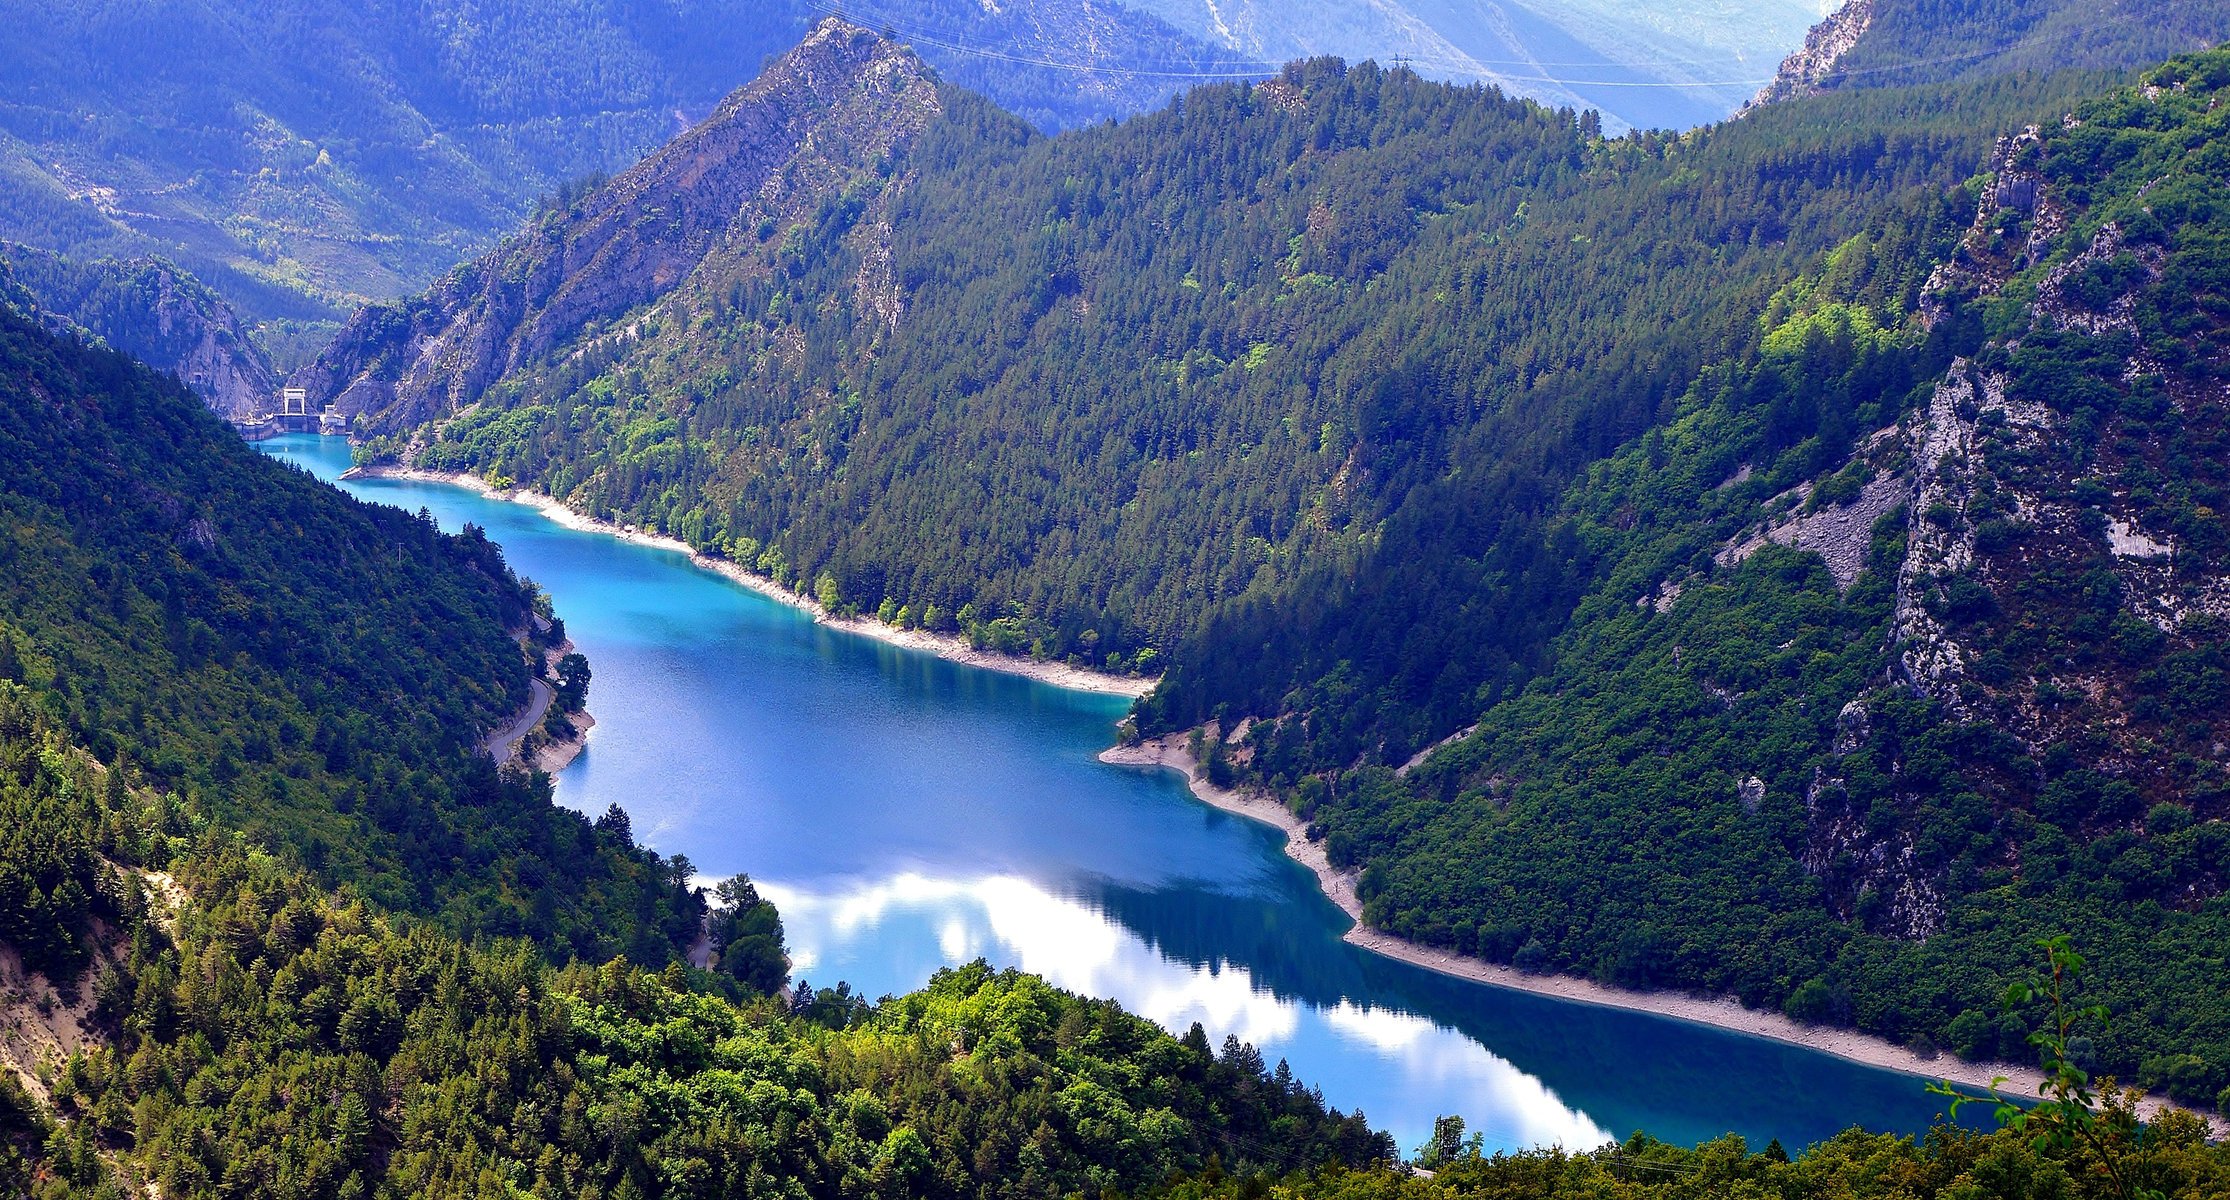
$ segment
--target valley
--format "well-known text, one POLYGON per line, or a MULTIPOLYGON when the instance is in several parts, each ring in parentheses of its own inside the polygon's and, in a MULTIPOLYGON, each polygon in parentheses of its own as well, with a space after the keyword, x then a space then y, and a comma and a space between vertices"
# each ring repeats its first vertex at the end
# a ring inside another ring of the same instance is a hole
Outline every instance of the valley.
MULTIPOLYGON (((781 911, 796 975, 827 987, 842 979, 868 997, 920 988, 934 970, 984 956, 1086 994, 1111 997, 1174 1032, 1200 1021, 1214 1044, 1232 1033, 1410 1147, 1424 1140, 1438 1114, 1460 1112, 1498 1148, 1587 1144, 1642 1128, 1689 1142, 1736 1130, 1757 1143, 1809 1144, 1858 1118, 1871 1128, 1923 1131, 1942 1107, 1917 1077, 1871 1070, 1752 1037, 1442 979, 1343 942, 1351 918, 1319 897, 1314 878, 1286 862, 1271 831, 1201 808, 1174 775, 1099 765, 1127 701, 993 675, 829 627, 689 562, 678 551, 579 528, 556 513, 429 481, 369 478, 342 483, 364 498, 487 529, 518 569, 549 590, 594 665, 597 724, 583 758, 555 776, 557 801, 591 814, 622 804, 639 839, 713 877, 744 870, 781 911), (1799 1078, 1814 1099, 1791 1106, 1782 1089, 1799 1078), (1686 1098, 1704 1092, 1725 1098, 1708 1108, 1686 1098)), ((331 440, 295 436, 261 444, 264 450, 334 479, 348 462, 331 440)))
POLYGON ((34 1198, 705 1197, 985 1200, 1605 1200, 2212 1200, 2230 1188, 2230 251, 2230 0, 1750 0, 1644 8, 1615 0, 882 0, 834 11, 809 0, 510 1, 0 4, 24 35, 0 50, 0 1195, 34 1198))

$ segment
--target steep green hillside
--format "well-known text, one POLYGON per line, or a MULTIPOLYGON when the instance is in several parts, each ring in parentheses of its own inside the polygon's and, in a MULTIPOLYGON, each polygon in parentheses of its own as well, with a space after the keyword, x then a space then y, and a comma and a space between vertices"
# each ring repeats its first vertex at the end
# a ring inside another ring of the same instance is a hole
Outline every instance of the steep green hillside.
POLYGON ((53 329, 102 343, 181 379, 221 415, 236 416, 272 410, 277 393, 277 377, 268 356, 225 301, 197 279, 169 263, 152 259, 76 262, 28 246, 0 242, 0 265, 27 294, 18 304, 53 329))
POLYGON ((656 963, 693 938, 702 902, 678 890, 667 864, 551 804, 546 780, 500 773, 476 750, 478 738, 527 702, 527 668, 510 630, 527 626, 530 600, 494 546, 477 532, 444 536, 427 519, 356 502, 251 450, 184 388, 117 354, 49 335, 12 310, 0 313, 0 678, 27 684, 59 727, 126 779, 176 796, 186 812, 285 851, 327 881, 468 931, 530 935, 562 954, 630 952, 656 963))
POLYGON ((1888 216, 1945 207, 1954 184, 1981 166, 1991 130, 2059 94, 2033 85, 1864 95, 1786 107, 1682 138, 1597 139, 1584 120, 1406 74, 1320 61, 1262 88, 1206 88, 1169 112, 1046 140, 966 95, 860 87, 827 113, 741 213, 710 202, 694 166, 736 126, 801 109, 768 91, 416 301, 367 309, 300 380, 364 419, 374 453, 517 480, 603 515, 667 532, 860 610, 1118 671, 1178 657, 1154 721, 1190 724, 1214 709, 1268 713, 1294 685, 1345 671, 1359 735, 1397 761, 1475 716, 1479 700, 1529 671, 1583 583, 1539 537, 1541 509, 1575 471, 1648 425, 1702 365, 1751 342, 1755 312, 1805 261, 1888 216), (616 219, 639 204, 682 216, 672 236, 616 219), (859 127, 894 133, 869 159, 840 156, 859 127))
POLYGON ((174 796, 126 785, 76 746, 17 684, 0 682, 0 967, 10 987, 0 1068, 0 1194, 36 1196, 296 1197, 699 1196, 1052 1197, 1160 1185, 1176 1170, 1287 1171, 1334 1162, 1368 1165, 1391 1149, 1359 1117, 1343 1117, 1236 1042, 1215 1054, 1196 1028, 1182 1040, 1116 1008, 978 965, 942 973, 923 991, 873 1007, 840 991, 733 1002, 710 977, 675 965, 655 974, 620 959, 553 970, 525 943, 477 944, 315 885, 302 873, 220 830, 184 837, 174 796), (18 1058, 24 1030, 68 1032, 44 1064, 18 1058), (14 952, 55 981, 14 976, 14 952))
POLYGON ((2221 760, 2230 725, 2230 541, 2222 521, 2230 461, 2222 347, 2230 170, 2219 98, 2230 81, 2230 53, 2210 53, 2156 70, 2143 86, 2078 107, 2069 123, 2000 142, 1963 237, 1851 242, 1763 310, 1759 351, 1702 375, 1664 423, 1594 470, 1563 498, 1551 535, 1594 564, 1594 578, 1542 677, 1485 711, 1470 736, 1401 772, 1377 766, 1317 774, 1333 698, 1304 694, 1223 755, 1293 795, 1338 864, 1360 866, 1369 921, 1407 936, 1532 969, 1579 973, 1630 986, 1698 988, 1968 1056, 2021 1056, 2026 1043, 1991 1017, 1987 980, 2011 969, 2041 933, 2083 929, 2116 1022, 2087 1041, 2088 1063, 2204 1104, 2230 1086, 2230 783, 2221 760))
POLYGON ((2103 5, 2075 0, 1845 0, 1788 59, 1758 100, 1771 101, 1828 90, 1899 87, 2008 74, 2082 70, 2109 78, 2168 57, 2214 46, 2230 34, 2230 5, 2218 0, 2182 0, 2159 4, 2128 0, 2103 5))
POLYGON ((2214 46, 2230 31, 2230 6, 2211 0, 2156 4, 2131 1, 2103 4, 2064 0, 1870 0, 1874 14, 1867 33, 1835 66, 1842 86, 1903 86, 1973 75, 2070 69, 2121 70, 2138 63, 2214 46))

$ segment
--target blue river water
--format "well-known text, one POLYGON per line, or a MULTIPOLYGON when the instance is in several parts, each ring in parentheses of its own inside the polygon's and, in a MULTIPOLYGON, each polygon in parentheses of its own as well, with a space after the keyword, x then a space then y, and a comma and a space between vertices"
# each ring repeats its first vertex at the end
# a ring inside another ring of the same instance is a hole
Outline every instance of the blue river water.
MULTIPOLYGON (((584 754, 556 780, 559 801, 594 813, 621 804, 639 839, 714 876, 747 872, 782 909, 797 975, 823 987, 844 980, 871 997, 914 989, 939 967, 982 957, 1121 1004, 1178 1032, 1198 1020, 1216 1043, 1234 1033, 1412 1149, 1440 1114, 1460 1114, 1492 1149, 1554 1144, 1583 1149, 1639 1130, 1684 1143, 1736 1131, 1760 1146, 1775 1136, 1793 1150, 1848 1126, 1922 1132, 1943 1108, 1919 1080, 1708 1027, 1464 982, 1364 952, 1341 941, 1348 920, 1282 852, 1280 833, 1198 803, 1174 773, 1098 764, 1126 703, 960 665, 841 632, 691 564, 683 555, 561 526, 533 508, 438 484, 373 479, 342 482, 358 498, 431 511, 445 529, 477 523, 502 545, 515 569, 546 587, 594 671, 588 706, 599 720, 584 754)), ((299 434, 262 443, 267 452, 331 481, 349 465, 343 442, 299 434)))

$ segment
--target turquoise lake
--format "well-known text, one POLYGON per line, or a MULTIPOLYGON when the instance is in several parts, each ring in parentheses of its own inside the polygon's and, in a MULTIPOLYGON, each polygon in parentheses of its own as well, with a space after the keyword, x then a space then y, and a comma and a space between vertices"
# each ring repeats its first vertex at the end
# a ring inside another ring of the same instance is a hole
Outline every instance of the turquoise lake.
MULTIPOLYGON (((365 479, 340 484, 358 498, 431 511, 445 529, 477 523, 502 545, 515 569, 545 586, 594 672, 588 705, 598 721, 585 754, 557 778, 558 799, 590 813, 621 804, 639 839, 714 876, 747 872, 781 908, 798 977, 875 996, 917 988, 939 967, 982 957, 1121 1004, 1178 1032, 1198 1020, 1216 1043, 1233 1033, 1290 1066, 1342 1110, 1360 1109, 1408 1150, 1423 1142, 1436 1114, 1457 1113, 1495 1149, 1554 1143, 1584 1149, 1639 1129, 1683 1143, 1737 1131, 1759 1146, 1776 1136, 1793 1151, 1853 1123, 1900 1132, 1922 1132, 1943 1108, 1920 1081, 1774 1042, 1680 1022, 1463 982, 1363 952, 1341 941, 1348 920, 1281 851, 1282 834, 1196 802, 1176 774, 1098 764, 1127 701, 1054 688, 836 632, 668 552, 562 527, 532 508, 437 484, 365 479)), ((262 443, 265 451, 331 481, 349 465, 342 442, 300 434, 262 443)))

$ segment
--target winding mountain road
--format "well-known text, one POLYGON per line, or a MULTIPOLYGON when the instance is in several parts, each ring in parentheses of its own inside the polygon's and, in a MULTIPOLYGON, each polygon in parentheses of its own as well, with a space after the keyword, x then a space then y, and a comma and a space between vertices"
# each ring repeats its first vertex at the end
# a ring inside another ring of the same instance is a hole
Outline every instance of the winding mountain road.
POLYGON ((535 678, 530 680, 531 696, 529 704, 510 722, 490 734, 483 743, 483 750, 501 766, 519 761, 519 746, 525 736, 541 723, 554 699, 554 690, 545 680, 535 678))

